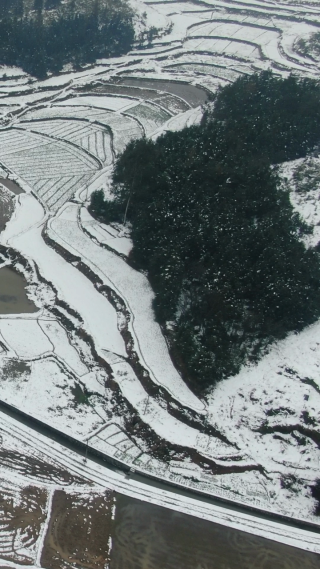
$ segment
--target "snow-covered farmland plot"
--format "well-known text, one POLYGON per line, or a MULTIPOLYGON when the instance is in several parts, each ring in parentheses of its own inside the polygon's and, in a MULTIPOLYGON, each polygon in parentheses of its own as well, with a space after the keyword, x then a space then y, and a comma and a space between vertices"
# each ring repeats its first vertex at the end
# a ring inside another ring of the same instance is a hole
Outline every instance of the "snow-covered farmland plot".
POLYGON ((142 125, 147 136, 152 134, 156 129, 163 125, 166 121, 170 119, 172 115, 163 109, 149 103, 144 103, 131 108, 124 113, 126 114, 135 117, 142 125))
POLYGON ((78 216, 78 207, 74 204, 64 206, 59 215, 48 224, 48 232, 50 237, 59 243, 67 245, 72 253, 80 256, 83 260, 102 280, 106 284, 118 293, 126 302, 129 312, 133 315, 131 329, 131 334, 136 341, 135 348, 143 363, 157 383, 164 386, 178 400, 201 412, 203 408, 202 404, 183 382, 181 378, 170 359, 167 347, 159 326, 155 321, 152 308, 153 292, 145 276, 128 266, 126 262, 108 250, 100 247, 82 232, 77 222, 78 216))
MULTIPOLYGON (((275 26, 273 18, 266 16, 264 17, 259 15, 255 16, 249 13, 245 14, 242 12, 233 12, 229 13, 225 11, 218 11, 207 12, 207 16, 210 15, 211 17, 206 20, 208 20, 205 25, 212 25, 216 22, 225 22, 226 26, 230 22, 245 26, 251 24, 261 28, 265 27, 274 28, 275 26)), ((189 28, 189 30, 193 30, 199 27, 196 23, 189 28)))
POLYGON ((269 42, 274 37, 278 38, 279 32, 272 29, 272 25, 270 30, 264 27, 245 25, 245 23, 223 22, 219 21, 219 22, 208 23, 193 27, 189 32, 188 37, 197 36, 206 36, 221 37, 233 39, 238 39, 246 41, 250 41, 258 43, 262 45, 269 42))
POLYGON ((87 209, 84 206, 80 211, 80 218, 81 224, 85 231, 96 240, 99 244, 106 245, 120 254, 125 256, 129 255, 130 251, 132 250, 133 244, 130 238, 130 232, 123 229, 118 230, 111 226, 97 221, 90 215, 87 209))
POLYGON ((47 137, 14 129, 0 132, 0 161, 8 168, 28 183, 32 190, 36 192, 49 209, 55 210, 71 198, 75 191, 87 182, 99 168, 99 162, 83 151, 63 142, 59 142, 47 137))
POLYGON ((83 121, 75 120, 69 121, 61 120, 35 121, 31 123, 21 123, 22 127, 35 132, 47 134, 52 137, 68 141, 82 148, 95 156, 106 166, 112 164, 112 153, 110 135, 102 126, 96 125, 83 121))
POLYGON ((81 376, 87 373, 88 369, 82 362, 76 350, 70 343, 64 329, 57 321, 52 318, 35 315, 38 317, 23 318, 5 317, 0 317, 0 335, 2 343, 6 349, 6 356, 23 360, 38 359, 50 356, 55 358, 74 374, 81 376))
POLYGON ((167 93, 163 94, 160 94, 156 97, 152 99, 153 102, 159 105, 170 113, 173 114, 178 114, 186 111, 189 107, 188 103, 181 99, 172 95, 167 93))
MULTIPOLYGON (((60 299, 82 316, 84 329, 94 338, 97 350, 102 348, 125 356, 124 342, 117 328, 117 319, 115 311, 106 298, 99 294, 93 284, 74 266, 68 262, 51 248, 47 246, 41 237, 42 227, 45 221, 44 209, 32 194, 21 194, 14 218, 10 220, 1 236, 1 243, 17 249, 25 258, 32 258, 36 263, 42 275, 46 280, 54 285, 60 299)), ((65 241, 62 246, 67 247, 65 241)))
POLYGON ((78 397, 78 391, 81 395, 81 386, 73 375, 53 356, 48 357, 32 361, 26 363, 23 372, 19 368, 19 361, 3 358, 0 362, 1 398, 8 403, 45 422, 49 420, 51 425, 71 435, 83 438, 103 424, 108 419, 97 399, 97 412, 95 412, 95 396, 89 404, 79 404, 78 397), (21 381, 16 381, 19 376, 21 381))
POLYGON ((202 51, 220 54, 232 55, 241 59, 248 59, 250 62, 261 58, 260 52, 258 47, 252 44, 238 41, 234 41, 227 39, 203 38, 197 37, 199 38, 188 38, 184 44, 184 49, 192 51, 202 51))
POLYGON ((193 73, 207 75, 220 78, 225 81, 233 82, 240 76, 239 72, 229 69, 221 68, 223 67, 208 64, 196 63, 174 63, 176 64, 169 65, 165 67, 165 71, 180 72, 186 72, 189 74, 193 73))
POLYGON ((85 108, 81 107, 60 107, 56 106, 51 108, 46 108, 30 111, 22 117, 23 121, 27 120, 29 121, 53 118, 66 118, 79 119, 87 121, 91 124, 99 124, 110 128, 112 132, 113 148, 116 154, 122 152, 126 146, 131 140, 139 138, 143 135, 143 128, 134 120, 119 114, 100 109, 89 107, 85 108))
POLYGON ((232 59, 228 57, 216 55, 214 56, 203 53, 189 53, 191 52, 183 53, 183 52, 178 56, 163 63, 163 69, 166 69, 172 65, 173 69, 175 65, 203 65, 208 67, 208 70, 212 68, 217 68, 223 72, 228 73, 229 71, 237 74, 235 77, 236 79, 239 73, 252 74, 252 68, 248 65, 232 59))
POLYGON ((88 95, 64 100, 55 104, 58 105, 67 105, 78 106, 93 107, 100 108, 112 111, 118 111, 135 103, 135 99, 133 98, 117 96, 92 96, 88 95))

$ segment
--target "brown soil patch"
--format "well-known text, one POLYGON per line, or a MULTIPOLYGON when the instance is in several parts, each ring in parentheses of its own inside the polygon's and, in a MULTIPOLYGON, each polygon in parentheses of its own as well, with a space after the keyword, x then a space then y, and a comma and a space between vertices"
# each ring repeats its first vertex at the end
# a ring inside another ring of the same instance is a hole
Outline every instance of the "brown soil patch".
POLYGON ((0 462, 2 467, 6 467, 23 475, 35 477, 38 480, 46 482, 54 482, 57 484, 69 484, 88 485, 88 481, 76 475, 72 474, 59 465, 53 465, 35 457, 25 455, 15 450, 13 451, 4 448, 0 448, 0 462))
POLYGON ((104 569, 109 560, 109 538, 111 534, 112 523, 112 512, 113 498, 111 492, 102 494, 93 493, 83 494, 76 493, 68 494, 61 490, 57 490, 54 494, 51 515, 48 530, 45 539, 41 561, 41 566, 47 569, 65 569, 73 567, 91 569, 104 569))
POLYGON ((118 494, 110 569, 303 569, 318 569, 320 557, 317 555, 226 527, 126 497, 118 494))
POLYGON ((24 564, 33 564, 35 560, 35 546, 40 534, 41 526, 45 522, 46 516, 47 492, 43 489, 31 486, 28 486, 20 492, 0 492, 0 522, 1 526, 0 537, 0 557, 6 559, 24 564))

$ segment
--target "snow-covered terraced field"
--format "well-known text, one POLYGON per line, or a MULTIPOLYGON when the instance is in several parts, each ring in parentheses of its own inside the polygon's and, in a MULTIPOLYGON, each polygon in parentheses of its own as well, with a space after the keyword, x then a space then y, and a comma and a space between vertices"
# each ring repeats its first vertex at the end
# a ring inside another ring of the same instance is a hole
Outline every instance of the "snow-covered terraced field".
POLYGON ((113 160, 110 135, 104 128, 98 125, 89 124, 86 122, 74 120, 75 121, 57 120, 48 120, 46 121, 40 121, 29 123, 23 123, 23 128, 34 132, 43 133, 53 137, 71 142, 87 151, 98 158, 104 166, 111 165, 113 160))
POLYGON ((132 330, 135 340, 135 348, 138 352, 142 361, 154 377, 155 381, 163 386, 172 393, 174 397, 192 408, 201 411, 204 407, 183 382, 171 362, 166 345, 159 326, 155 321, 152 309, 153 292, 145 276, 130 268, 127 263, 109 251, 100 247, 84 234, 78 223, 78 206, 71 204, 63 208, 57 217, 50 221, 48 228, 48 233, 51 238, 69 248, 83 259, 86 264, 102 278, 103 282, 113 288, 127 304, 127 308, 133 316, 132 330))
POLYGON ((142 126, 147 137, 152 134, 153 134, 155 130, 164 124, 172 116, 163 109, 149 103, 140 104, 131 108, 124 113, 137 119, 142 126))
POLYGON ((57 101, 56 105, 70 106, 83 107, 93 107, 100 108, 112 111, 120 111, 125 108, 129 107, 137 102, 133 98, 118 96, 112 96, 106 95, 102 96, 86 95, 82 95, 84 96, 73 98, 64 98, 61 102, 57 101))
MULTIPOLYGON (((0 397, 35 416, 138 469, 230 499, 318 522, 312 512, 313 504, 309 487, 319 473, 318 434, 306 432, 305 418, 319 421, 318 325, 276 347, 258 366, 242 370, 238 377, 222 382, 207 400, 201 400, 189 390, 172 364, 164 337, 152 314, 153 293, 145 276, 132 269, 125 260, 132 247, 127 227, 105 226, 93 220, 87 212, 87 198, 93 190, 102 188, 108 194, 114 158, 133 140, 146 136, 154 139, 168 130, 176 130, 199 123, 208 95, 241 75, 268 69, 282 76, 320 77, 320 62, 296 51, 297 42, 320 30, 320 2, 272 2, 255 0, 190 2, 158 1, 139 3, 138 9, 159 32, 152 41, 136 47, 126 56, 100 61, 93 67, 38 81, 15 69, 3 68, 9 79, 0 78, 0 166, 30 194, 17 196, 16 211, 1 237, 1 243, 17 251, 34 269, 29 287, 40 311, 25 318, 0 317, 0 339, 4 351, 0 355, 0 372, 10 368, 14 378, 5 383, 0 397), (154 439, 152 443, 142 436, 133 438, 131 426, 140 422, 154 439), (294 357, 301 347, 309 364, 307 378, 294 357), (15 382, 15 360, 24 369, 21 387, 15 382), (168 445, 170 457, 164 461, 153 450, 168 445), (296 480, 291 490, 283 482, 291 475, 296 480), (264 413, 266 397, 269 403, 268 425, 264 413), (119 400, 111 404, 115 392, 119 400)), ((318 224, 318 187, 307 201, 297 192, 291 195, 297 209, 318 224)), ((90 465, 90 480, 106 485, 106 479, 101 470, 90 465)), ((61 456, 79 477, 85 471, 82 462, 61 456)), ((116 479, 111 484, 139 496, 143 491, 116 479)), ((35 563, 34 552, 27 561, 35 563)), ((319 239, 317 227, 312 238, 319 239)))
POLYGON ((196 75, 200 74, 205 75, 216 77, 229 82, 233 82, 239 77, 240 73, 231 69, 226 69, 222 67, 215 65, 203 63, 189 63, 175 63, 167 66, 165 69, 172 72, 178 71, 183 73, 184 71, 188 74, 194 73, 196 75))
POLYGON ((99 167, 99 163, 92 157, 80 149, 48 137, 15 129, 0 132, 0 160, 3 165, 27 182, 50 210, 55 210, 71 198, 75 191, 89 180, 99 167))
POLYGON ((101 223, 97 221, 93 218, 85 207, 82 207, 80 211, 79 220, 83 229, 94 239, 101 245, 105 245, 116 251, 121 255, 128 256, 133 246, 132 240, 130 238, 130 231, 122 226, 119 228, 101 223))
POLYGON ((142 127, 134 120, 119 114, 110 112, 92 107, 84 108, 65 107, 55 106, 56 107, 43 108, 23 114, 21 126, 24 126, 26 120, 30 121, 34 120, 34 125, 38 125, 36 121, 43 119, 56 118, 67 119, 69 118, 87 121, 91 124, 93 123, 100 124, 110 129, 112 133, 114 151, 118 153, 122 152, 130 140, 140 138, 143 134, 142 127))

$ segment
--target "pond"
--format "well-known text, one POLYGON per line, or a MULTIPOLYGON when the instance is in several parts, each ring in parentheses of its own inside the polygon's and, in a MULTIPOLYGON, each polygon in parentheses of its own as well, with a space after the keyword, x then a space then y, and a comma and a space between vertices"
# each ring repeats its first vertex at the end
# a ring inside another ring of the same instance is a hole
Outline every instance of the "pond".
POLYGON ((135 87, 154 89, 176 95, 189 103, 192 107, 196 107, 205 103, 208 99, 208 94, 205 90, 190 84, 180 82, 155 79, 148 79, 132 77, 122 77, 114 78, 114 82, 118 85, 123 85, 135 87))
POLYGON ((16 195, 18 195, 25 192, 18 186, 16 182, 7 178, 1 178, 0 176, 0 183, 16 195))
POLYGON ((146 503, 118 494, 116 498, 116 508, 113 532, 110 569, 318 569, 320 565, 320 557, 314 554, 200 519, 146 503))
POLYGON ((39 310, 38 309, 33 302, 28 299, 25 289, 26 283, 25 279, 13 269, 8 267, 0 268, 0 314, 18 314, 33 313, 39 310))
MULTIPOLYGON (((25 289, 26 283, 24 277, 11 268, 6 266, 0 269, 0 314, 9 314, 32 313, 39 309, 28 299, 25 289)), ((0 177, 0 233, 4 230, 6 224, 10 219, 14 210, 14 203, 13 194, 18 195, 24 192, 14 181, 0 177)))

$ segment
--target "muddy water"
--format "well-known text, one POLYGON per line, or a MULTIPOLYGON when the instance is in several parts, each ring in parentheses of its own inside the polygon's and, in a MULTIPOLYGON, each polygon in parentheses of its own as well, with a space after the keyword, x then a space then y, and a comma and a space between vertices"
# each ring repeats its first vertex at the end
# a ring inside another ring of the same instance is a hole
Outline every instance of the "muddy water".
POLYGON ((163 106, 169 110, 172 110, 178 112, 186 112, 189 108, 185 101, 172 94, 153 89, 149 89, 116 84, 107 84, 107 83, 102 86, 97 87, 94 91, 100 93, 127 95, 139 99, 143 99, 147 101, 153 101, 158 104, 163 106))
POLYGON ((39 309, 27 297, 25 289, 26 282, 24 278, 11 268, 4 267, 0 269, 0 314, 9 314, 32 313, 37 311, 39 309))
POLYGON ((116 94, 124 96, 125 95, 133 97, 140 99, 144 99, 153 100, 159 96, 157 89, 145 89, 143 84, 141 87, 136 86, 132 86, 122 85, 122 80, 120 84, 119 84, 117 79, 115 84, 107 83, 98 87, 93 90, 96 92, 101 93, 116 94))
POLYGON ((1 178, 0 176, 0 183, 16 195, 23 193, 23 190, 13 181, 9 179, 1 178))
MULTIPOLYGON (((22 276, 12 269, 7 267, 0 268, 0 314, 9 314, 32 313, 37 311, 38 309, 28 298, 25 291, 26 281, 22 276)), ((23 192, 17 184, 11 180, 0 178, 0 183, 6 188, 0 188, 0 233, 4 230, 6 224, 10 219, 14 210, 14 198, 13 194, 17 195, 23 192)))
POLYGON ((118 494, 113 536, 110 569, 303 569, 320 569, 320 556, 274 542, 202 520, 135 500, 118 494))
POLYGON ((205 103, 208 98, 207 92, 203 89, 193 86, 193 85, 170 81, 154 79, 147 79, 127 77, 123 77, 115 79, 116 85, 124 85, 145 88, 154 89, 167 92, 180 97, 189 103, 192 107, 196 107, 205 103))

